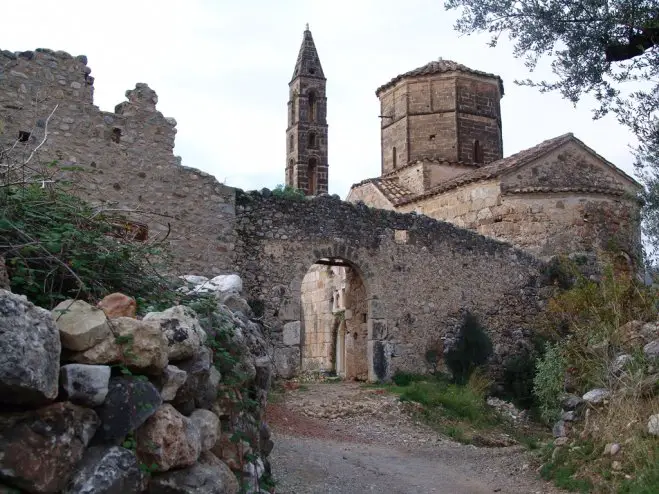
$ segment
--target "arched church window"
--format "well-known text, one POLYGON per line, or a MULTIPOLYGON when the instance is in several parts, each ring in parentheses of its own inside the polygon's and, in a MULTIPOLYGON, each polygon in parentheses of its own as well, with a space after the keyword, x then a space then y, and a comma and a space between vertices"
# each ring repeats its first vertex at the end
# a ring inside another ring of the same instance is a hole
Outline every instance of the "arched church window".
POLYGON ((289 143, 288 150, 289 152, 293 152, 294 150, 294 136, 295 135, 291 134, 289 136, 289 143))
POLYGON ((317 141, 316 134, 313 132, 309 132, 308 135, 308 147, 313 149, 317 147, 317 141))
POLYGON ((308 100, 309 122, 315 122, 317 115, 317 101, 316 94, 311 90, 308 94, 308 100))
POLYGON ((290 120, 291 124, 294 124, 296 119, 296 101, 295 103, 296 96, 294 93, 291 100, 290 111, 290 120))
POLYGON ((473 158, 475 163, 483 163, 484 159, 483 150, 479 140, 475 140, 474 145, 474 158, 473 158))
POLYGON ((317 179, 316 181, 317 171, 317 162, 315 158, 310 158, 308 163, 307 176, 307 185, 308 183, 307 191, 309 195, 315 195, 316 189, 316 185, 317 179))

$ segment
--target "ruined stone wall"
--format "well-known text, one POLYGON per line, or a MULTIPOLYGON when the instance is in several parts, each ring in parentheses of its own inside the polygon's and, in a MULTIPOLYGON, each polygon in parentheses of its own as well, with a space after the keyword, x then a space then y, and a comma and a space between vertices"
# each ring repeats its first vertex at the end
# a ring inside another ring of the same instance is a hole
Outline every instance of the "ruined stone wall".
POLYGON ((84 170, 76 188, 77 193, 106 208, 139 211, 129 217, 149 224, 149 240, 167 237, 176 255, 176 263, 181 270, 203 274, 224 272, 232 267, 234 196, 233 189, 222 185, 213 177, 201 171, 181 166, 179 158, 173 155, 176 121, 163 116, 156 108, 157 94, 144 84, 137 84, 135 88, 126 92, 127 100, 117 105, 114 113, 101 111, 93 103, 93 78, 85 56, 74 57, 62 51, 38 50, 19 53, 0 51, 0 120, 3 130, 0 136, 0 147, 9 148, 18 143, 12 152, 13 159, 25 159, 42 140, 47 126, 48 138, 31 163, 47 163, 56 159, 61 166, 74 165, 84 170), (23 137, 30 133, 25 142, 17 142, 20 132, 23 137))
POLYGON ((300 302, 302 281, 310 266, 320 259, 343 259, 350 263, 363 280, 367 304, 367 359, 369 379, 388 378, 396 369, 423 372, 428 368, 424 356, 430 345, 456 328, 461 310, 468 309, 481 316, 499 350, 499 359, 517 348, 513 332, 528 330, 529 321, 539 308, 537 293, 541 264, 534 258, 510 246, 423 216, 371 209, 325 196, 303 201, 289 200, 255 193, 237 195, 236 271, 243 273, 245 290, 253 305, 261 307, 277 348, 275 360, 293 362, 299 358, 299 347, 283 344, 280 332, 284 324, 299 321, 301 317, 300 302))
POLYGON ((344 376, 349 379, 368 380, 368 314, 367 291, 363 281, 357 271, 350 268, 345 268, 345 282, 346 288, 345 305, 346 309, 344 313, 345 321, 345 369, 344 376))

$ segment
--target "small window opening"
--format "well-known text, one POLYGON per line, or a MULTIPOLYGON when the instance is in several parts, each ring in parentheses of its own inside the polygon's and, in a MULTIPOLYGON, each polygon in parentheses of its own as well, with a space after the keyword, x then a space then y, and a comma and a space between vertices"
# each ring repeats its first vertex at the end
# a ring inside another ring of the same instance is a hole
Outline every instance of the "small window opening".
POLYGON ((18 138, 19 142, 23 142, 23 143, 28 141, 31 135, 31 133, 26 131, 19 131, 19 135, 18 138))
POLYGON ((289 152, 293 152, 294 150, 294 136, 292 133, 289 137, 289 152))
POLYGON ((308 147, 312 149, 317 147, 317 142, 316 135, 314 132, 310 132, 308 135, 308 147))
POLYGON ((316 96, 314 92, 313 91, 308 93, 308 101, 309 121, 311 122, 315 122, 316 120, 317 107, 316 96))
POLYGON ((316 71, 314 67, 310 67, 309 69, 309 73, 313 75, 313 73, 314 75, 316 71))
POLYGON ((112 131, 111 140, 116 143, 118 143, 120 142, 122 133, 120 128, 116 128, 115 126, 112 131))
POLYGON ((437 135, 433 134, 429 136, 429 140, 432 141, 434 141, 436 137, 436 136, 437 135))
POLYGON ((396 169, 397 167, 397 152, 396 147, 393 147, 392 152, 392 157, 393 169, 396 169))
POLYGON ((287 185, 292 186, 294 186, 294 160, 290 159, 289 163, 287 179, 287 185))
POLYGON ((291 102, 291 109, 290 120, 291 124, 295 123, 295 115, 296 111, 295 100, 295 95, 293 95, 291 102))
POLYGON ((480 144, 479 140, 475 140, 474 145, 474 162, 477 163, 482 163, 484 162, 483 151, 482 147, 480 144))
POLYGON ((307 176, 308 192, 309 195, 314 195, 316 191, 317 162, 315 158, 310 158, 308 164, 307 176))

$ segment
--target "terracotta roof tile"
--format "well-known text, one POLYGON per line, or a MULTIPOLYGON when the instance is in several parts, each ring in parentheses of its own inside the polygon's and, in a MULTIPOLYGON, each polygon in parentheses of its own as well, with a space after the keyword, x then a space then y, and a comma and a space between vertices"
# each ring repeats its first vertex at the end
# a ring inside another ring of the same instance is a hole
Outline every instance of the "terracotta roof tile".
POLYGON ((398 184, 398 180, 394 178, 387 178, 377 177, 364 180, 358 183, 352 185, 351 189, 359 187, 368 183, 372 183, 392 204, 396 204, 409 198, 415 197, 415 194, 398 184))
POLYGON ((383 91, 393 86, 398 82, 402 80, 419 76, 430 75, 442 73, 456 72, 460 72, 497 79, 502 97, 504 93, 503 80, 497 75, 469 68, 462 64, 449 60, 440 59, 430 62, 423 66, 399 75, 390 80, 389 82, 379 87, 376 91, 376 97, 383 91))

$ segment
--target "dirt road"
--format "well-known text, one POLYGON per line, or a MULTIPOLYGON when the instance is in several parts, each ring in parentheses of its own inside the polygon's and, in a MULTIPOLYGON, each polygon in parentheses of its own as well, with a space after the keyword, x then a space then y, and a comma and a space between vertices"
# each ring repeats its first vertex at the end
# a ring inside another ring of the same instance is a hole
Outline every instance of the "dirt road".
POLYGON ((373 492, 391 494, 440 493, 444 494, 517 493, 555 493, 560 492, 537 477, 522 447, 484 448, 459 444, 442 437, 424 425, 414 421, 405 409, 410 404, 402 404, 393 396, 376 389, 366 389, 355 383, 336 383, 332 384, 311 384, 302 389, 286 393, 284 400, 270 406, 268 419, 273 431, 275 448, 271 455, 272 471, 278 483, 276 492, 280 494, 357 494, 373 492))

